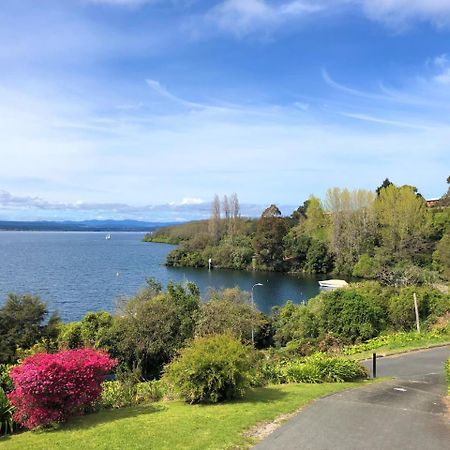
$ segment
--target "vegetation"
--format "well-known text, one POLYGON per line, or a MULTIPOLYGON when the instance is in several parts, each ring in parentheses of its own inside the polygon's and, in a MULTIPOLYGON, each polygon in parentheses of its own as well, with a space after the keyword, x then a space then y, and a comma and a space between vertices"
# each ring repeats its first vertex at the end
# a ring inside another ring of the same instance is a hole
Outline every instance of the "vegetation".
POLYGON ((270 318, 258 311, 250 302, 250 293, 243 291, 237 287, 220 290, 214 289, 210 289, 205 302, 201 304, 196 322, 195 331, 195 336, 200 337, 221 334, 229 334, 247 343, 251 342, 253 329, 255 345, 259 348, 267 347, 271 342, 271 337, 270 318))
POLYGON ((102 391, 98 406, 105 409, 120 408, 138 405, 142 403, 147 403, 160 401, 168 392, 168 386, 160 380, 148 381, 139 383, 139 379, 136 378, 133 380, 128 379, 126 380, 106 381, 102 383, 102 391))
POLYGON ((49 354, 43 353, 28 357, 18 366, 11 369, 11 375, 14 385, 14 390, 7 396, 14 407, 14 420, 29 429, 65 421, 68 417, 81 412, 87 407, 93 404, 101 395, 101 383, 105 375, 107 375, 117 363, 104 353, 90 349, 80 349, 49 354))
POLYGON ((215 336, 199 338, 194 341, 191 346, 182 350, 179 356, 166 367, 165 377, 175 388, 188 403, 216 403, 220 401, 242 397, 246 390, 251 386, 251 382, 256 373, 255 363, 256 359, 252 354, 252 350, 233 337, 225 335, 215 335, 215 336))
POLYGON ((349 382, 367 378, 368 374, 364 367, 354 361, 342 357, 328 356, 322 353, 318 353, 309 357, 293 359, 283 359, 280 361, 266 363, 263 367, 263 371, 267 380, 272 383, 300 383, 349 382))
POLYGON ((53 341, 58 334, 59 317, 55 313, 47 320, 48 312, 46 304, 41 301, 38 297, 26 294, 24 295, 8 294, 3 306, 0 307, 0 363, 15 363, 19 355, 21 349, 29 349, 34 345, 39 343, 44 348, 50 351, 55 349, 53 341))
POLYGON ((413 186, 397 186, 386 179, 376 192, 335 188, 329 189, 324 202, 313 195, 294 211, 290 217, 283 217, 275 204, 266 209, 258 220, 240 218, 239 206, 233 210, 227 197, 221 202, 217 195, 212 201, 211 219, 162 229, 146 237, 147 241, 181 244, 169 253, 166 263, 171 266, 207 267, 210 259, 215 268, 224 268, 317 273, 334 273, 378 280, 387 285, 402 286, 449 280, 450 272, 449 240, 450 215, 446 193, 434 208, 427 208, 424 199, 413 186))
MULTIPOLYGON (((261 313, 249 302, 249 294, 237 288, 210 291, 202 303, 196 284, 169 284, 165 290, 156 280, 148 279, 145 287, 134 296, 119 301, 115 315, 104 312, 89 313, 79 322, 56 325, 56 337, 44 341, 40 332, 22 348, 15 350, 14 366, 0 360, 0 383, 9 393, 16 420, 27 427, 46 426, 91 409, 116 409, 151 404, 156 408, 166 408, 167 403, 155 405, 159 400, 179 396, 188 403, 206 403, 229 402, 250 392, 252 388, 270 383, 309 383, 348 382, 365 378, 368 374, 355 360, 376 349, 381 352, 450 342, 450 296, 429 285, 409 286, 388 286, 375 281, 355 283, 346 288, 321 293, 303 306, 288 302, 268 316, 261 313), (100 351, 109 368, 91 370, 90 361, 100 351), (414 296, 417 300, 422 333, 415 332, 414 296), (104 381, 103 377, 116 361, 114 381, 104 381), (94 372, 96 379, 88 379, 94 372)), ((23 335, 29 326, 34 331, 37 320, 28 323, 24 314, 23 335)), ((47 325, 39 321, 41 329, 47 331, 47 325)))
POLYGON ((387 355, 404 351, 408 351, 416 349, 425 348, 437 345, 448 344, 450 341, 450 327, 447 326, 431 331, 419 333, 415 331, 406 332, 388 333, 382 334, 363 343, 347 346, 343 348, 343 354, 351 356, 359 359, 363 359, 370 356, 375 349, 380 354, 387 355))
POLYGON ((46 450, 55 448, 78 449, 83 441, 85 448, 116 450, 132 447, 138 449, 156 448, 163 450, 186 449, 250 448, 257 439, 246 432, 257 425, 273 420, 278 416, 296 411, 316 398, 346 389, 360 386, 360 383, 311 385, 295 384, 274 386, 253 389, 247 393, 243 399, 219 404, 201 405, 190 405, 180 401, 173 401, 156 404, 102 411, 98 413, 76 418, 49 433, 38 433, 28 432, 11 436, 1 441, 2 450, 46 450))
POLYGON ((4 390, 0 386, 0 435, 5 435, 14 431, 14 424, 13 417, 14 407, 10 403, 8 398, 4 390))

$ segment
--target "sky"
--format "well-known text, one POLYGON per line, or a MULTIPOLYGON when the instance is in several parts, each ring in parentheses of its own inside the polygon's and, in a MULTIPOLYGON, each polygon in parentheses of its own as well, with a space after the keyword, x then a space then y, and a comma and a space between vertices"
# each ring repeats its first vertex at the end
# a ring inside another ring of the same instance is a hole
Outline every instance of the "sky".
POLYGON ((446 180, 450 170, 450 0, 0 0, 0 220, 127 218, 158 221, 206 217, 213 194, 238 194, 244 214, 255 215, 272 202, 289 212, 313 194, 323 198, 328 187, 375 189, 387 177, 397 184, 414 184, 426 198, 440 197, 447 189, 446 180))

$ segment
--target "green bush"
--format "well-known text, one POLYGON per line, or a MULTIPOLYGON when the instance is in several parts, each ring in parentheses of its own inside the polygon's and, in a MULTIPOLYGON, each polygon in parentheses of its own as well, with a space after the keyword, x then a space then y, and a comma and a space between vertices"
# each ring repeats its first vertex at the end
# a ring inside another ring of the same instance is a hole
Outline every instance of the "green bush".
POLYGON ((228 335, 217 335, 208 337, 199 338, 193 341, 191 346, 183 349, 178 357, 166 367, 165 377, 187 402, 194 403, 210 402, 214 403, 239 397, 250 387, 255 376, 255 366, 256 358, 253 350, 245 346, 238 340, 228 335))
POLYGON ((99 402, 101 407, 106 409, 115 408, 120 408, 136 404, 136 385, 120 381, 107 381, 102 383, 102 392, 100 402, 99 402))
POLYGON ((322 332, 327 333, 332 333, 337 336, 348 339, 354 342, 358 340, 366 340, 376 336, 383 328, 383 311, 376 303, 373 297, 366 292, 353 288, 345 288, 321 294, 322 303, 318 311, 322 332))
POLYGON ((12 417, 13 415, 14 407, 10 403, 3 389, 0 386, 0 435, 3 434, 5 435, 13 432, 14 428, 14 422, 12 417))
POLYGON ((289 300, 286 305, 274 311, 275 315, 274 323, 276 328, 275 341, 278 345, 284 345, 293 340, 298 340, 316 338, 319 334, 319 322, 317 317, 307 306, 301 305, 295 305, 289 300))
POLYGON ((155 402, 159 401, 169 394, 168 385, 161 380, 152 380, 154 381, 141 382, 136 385, 136 403, 140 403, 155 402))
POLYGON ((128 379, 126 380, 107 381, 102 384, 102 394, 99 406, 106 409, 119 408, 136 405, 142 403, 156 402, 159 401, 168 394, 168 388, 166 384, 160 380, 149 381, 145 382, 139 382, 135 383, 128 379))
POLYGON ((356 362, 342 357, 334 357, 328 356, 322 353, 317 353, 311 356, 295 360, 283 361, 274 364, 269 363, 262 369, 270 382, 275 383, 296 383, 300 382, 309 383, 338 382, 347 382, 367 378, 367 372, 365 368, 356 362))
POLYGON ((13 384, 12 380, 10 376, 10 370, 15 366, 11 364, 0 364, 0 389, 4 389, 2 390, 7 393, 12 391, 14 387, 13 384))
POLYGON ((416 322, 414 306, 414 292, 416 295, 420 320, 423 321, 427 320, 431 324, 437 317, 441 316, 450 310, 450 296, 447 294, 443 294, 436 290, 428 287, 419 287, 408 287, 401 289, 398 295, 391 297, 389 304, 389 319, 392 325, 396 329, 405 330, 409 330, 414 327, 416 322))

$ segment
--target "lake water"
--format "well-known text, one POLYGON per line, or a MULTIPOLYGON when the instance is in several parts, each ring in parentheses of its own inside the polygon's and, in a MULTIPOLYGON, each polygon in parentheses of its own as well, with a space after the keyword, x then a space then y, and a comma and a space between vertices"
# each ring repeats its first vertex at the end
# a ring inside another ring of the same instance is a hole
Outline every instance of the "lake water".
POLYGON ((221 288, 238 286, 249 291, 254 283, 264 283, 254 288, 254 299, 259 309, 268 313, 274 305, 283 305, 289 298, 295 302, 303 302, 319 293, 317 279, 293 276, 284 274, 225 270, 213 270, 185 268, 171 268, 164 266, 165 257, 174 246, 142 242, 143 233, 113 233, 111 240, 105 240, 105 233, 73 232, 0 232, 0 303, 4 302, 7 292, 38 294, 47 303, 51 311, 58 310, 64 321, 80 320, 87 311, 109 310, 113 312, 116 299, 124 295, 131 296, 144 285, 146 277, 155 277, 165 286, 170 279, 176 282, 193 281, 198 285, 203 297, 209 287, 221 288))

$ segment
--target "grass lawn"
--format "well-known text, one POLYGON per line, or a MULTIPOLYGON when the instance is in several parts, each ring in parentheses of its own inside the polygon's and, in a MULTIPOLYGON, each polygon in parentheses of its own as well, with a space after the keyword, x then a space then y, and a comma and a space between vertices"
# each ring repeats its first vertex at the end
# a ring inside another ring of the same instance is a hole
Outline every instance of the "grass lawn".
POLYGON ((27 432, 0 439, 0 449, 5 450, 19 450, 31 449, 35 450, 72 449, 82 450, 93 449, 193 449, 197 450, 206 449, 246 448, 256 441, 250 437, 243 437, 242 433, 259 423, 273 420, 279 415, 295 411, 316 398, 346 389, 361 386, 368 382, 359 383, 305 384, 278 385, 253 390, 243 400, 213 405, 189 405, 179 401, 162 402, 143 406, 104 411, 74 419, 56 430, 41 432, 27 432))

